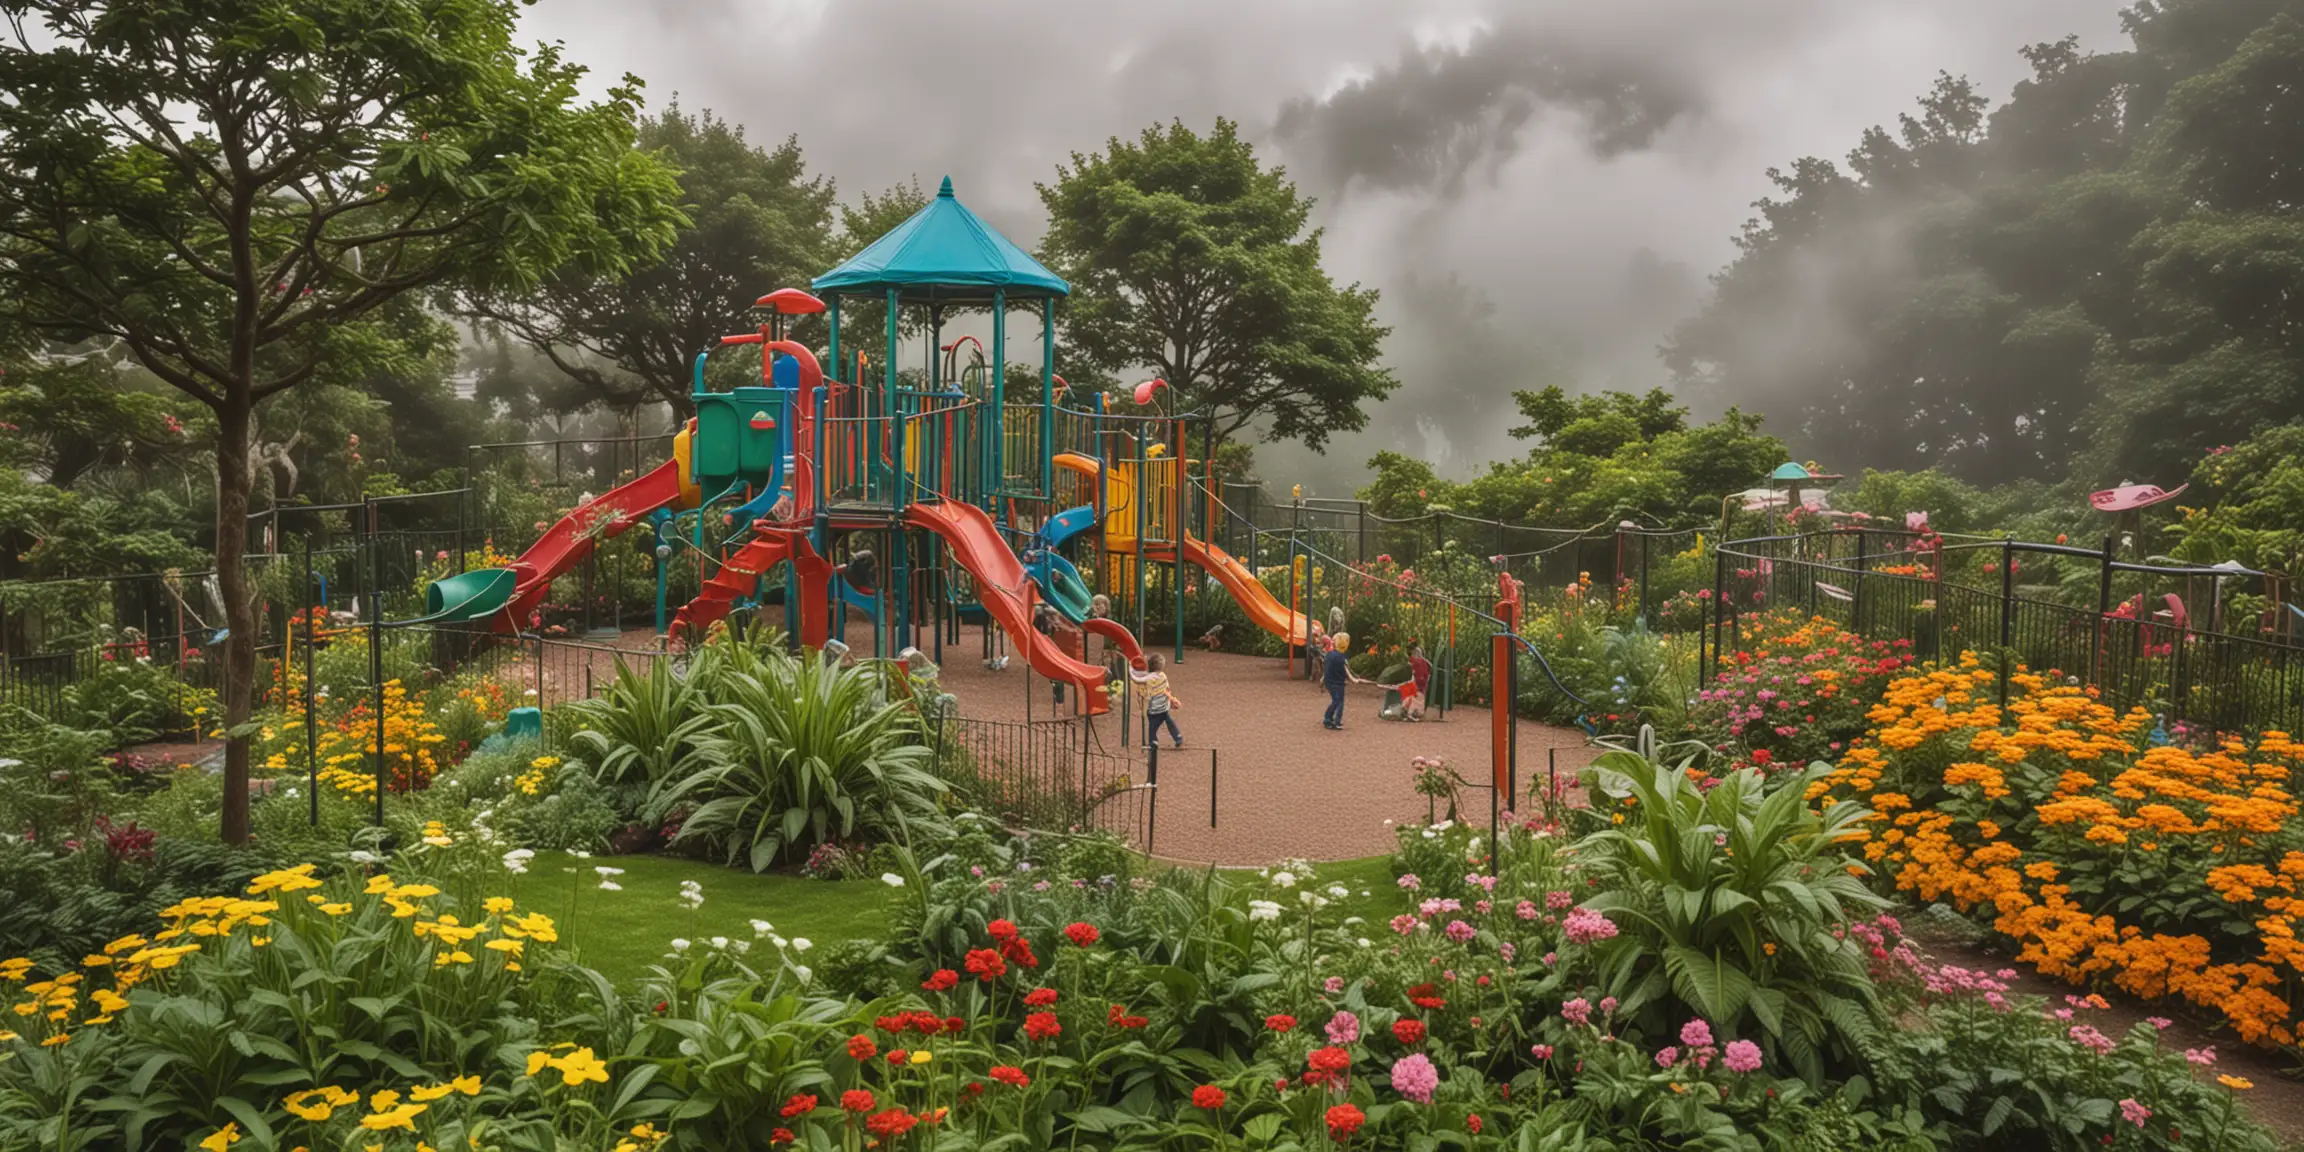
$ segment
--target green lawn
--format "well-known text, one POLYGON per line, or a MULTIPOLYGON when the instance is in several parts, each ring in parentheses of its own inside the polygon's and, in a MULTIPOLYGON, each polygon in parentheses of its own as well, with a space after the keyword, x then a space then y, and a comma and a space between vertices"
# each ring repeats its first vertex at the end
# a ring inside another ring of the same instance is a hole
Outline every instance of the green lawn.
MULTIPOLYGON (((668 952, 671 938, 753 937, 752 919, 768 920, 782 936, 806 938, 819 946, 841 941, 883 937, 900 893, 876 880, 826 882, 782 874, 759 874, 691 860, 649 855, 579 859, 556 853, 543 853, 531 865, 535 885, 526 901, 562 921, 562 933, 582 962, 621 983, 636 979, 668 952), (692 914, 678 892, 686 879, 702 884, 705 903, 692 914), (621 891, 601 891, 594 866, 625 868, 615 880, 621 891), (575 915, 568 919, 570 868, 577 868, 575 915)), ((1320 884, 1344 884, 1353 894, 1342 903, 1352 913, 1379 924, 1405 907, 1392 875, 1389 856, 1318 864, 1320 884)))
MULTIPOLYGON (((829 882, 782 874, 757 874, 692 860, 648 855, 575 859, 559 853, 540 854, 531 867, 544 886, 568 884, 567 867, 580 869, 574 916, 560 930, 583 963, 622 983, 634 979, 665 955, 673 938, 753 938, 752 919, 769 921, 777 933, 821 945, 883 934, 899 893, 876 880, 829 882), (680 884, 689 879, 701 884, 705 902, 692 913, 680 896, 680 884), (626 869, 614 879, 621 891, 601 891, 594 865, 626 869)), ((566 912, 569 900, 564 890, 540 901, 537 906, 558 918, 566 912)))

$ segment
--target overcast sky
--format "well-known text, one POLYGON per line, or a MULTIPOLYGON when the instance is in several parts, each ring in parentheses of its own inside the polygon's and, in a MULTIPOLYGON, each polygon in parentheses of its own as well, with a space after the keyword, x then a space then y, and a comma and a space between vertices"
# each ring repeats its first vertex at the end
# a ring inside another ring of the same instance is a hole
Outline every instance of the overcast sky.
POLYGON ((836 178, 844 197, 916 176, 929 190, 947 173, 968 205, 1029 248, 1044 225, 1034 187, 1072 153, 1173 117, 1201 127, 1220 114, 1236 120, 1320 200, 1331 272, 1381 289, 1395 333, 1387 354, 1406 385, 1367 434, 1337 444, 1324 464, 1267 452, 1265 473, 1299 469, 1341 488, 1374 448, 1399 447, 1462 469, 1503 451, 1509 391, 1556 379, 1582 388, 1667 384, 1653 349, 1671 322, 1701 301, 1706 277, 1734 254, 1730 239, 1768 188, 1765 169, 1808 154, 1840 159, 1868 125, 1894 122, 1941 70, 1971 76, 1997 103, 2026 72, 2018 47, 2076 32, 2088 50, 2120 48, 2117 0, 1159 0, 1152 3, 850 0, 540 0, 525 21, 528 38, 560 40, 604 82, 628 71, 647 80, 648 101, 714 109, 765 143, 796 133, 815 168, 836 178), (1493 306, 1485 321, 1471 320, 1467 299, 1493 306))

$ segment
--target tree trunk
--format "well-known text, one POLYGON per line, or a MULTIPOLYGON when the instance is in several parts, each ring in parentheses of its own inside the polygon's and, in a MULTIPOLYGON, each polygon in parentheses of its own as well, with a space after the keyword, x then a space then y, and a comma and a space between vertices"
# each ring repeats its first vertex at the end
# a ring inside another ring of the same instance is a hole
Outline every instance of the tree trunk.
POLYGON ((214 556, 228 633, 223 653, 222 726, 227 733, 222 800, 222 840, 231 846, 246 845, 250 829, 250 745, 245 735, 235 735, 251 718, 256 680, 258 619, 245 567, 249 504, 252 481, 250 458, 252 403, 243 391, 218 408, 219 428, 217 454, 218 493, 214 556))

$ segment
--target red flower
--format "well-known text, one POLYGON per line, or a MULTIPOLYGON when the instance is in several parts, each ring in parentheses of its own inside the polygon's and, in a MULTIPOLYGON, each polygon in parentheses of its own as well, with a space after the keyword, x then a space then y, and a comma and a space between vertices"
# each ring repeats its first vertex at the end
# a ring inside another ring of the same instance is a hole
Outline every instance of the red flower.
POLYGON ((924 1036, 932 1036, 942 1030, 943 1019, 929 1012, 913 1012, 906 1014, 910 1027, 924 1036))
POLYGON ((910 1056, 906 1050, 899 1048, 887 1051, 885 1059, 892 1066, 902 1066, 910 1056))
POLYGON ((957 1016, 947 1017, 943 1023, 943 1030, 948 1033, 957 1034, 963 1031, 966 1026, 965 1021, 957 1016))
POLYGON ((899 1107, 895 1107, 871 1116, 866 1123, 867 1130, 884 1139, 890 1139, 907 1132, 919 1123, 919 1118, 899 1107))
POLYGON ((1057 1017, 1053 1012, 1035 1012, 1027 1016, 1024 1022, 1024 1031, 1029 1038, 1035 1041, 1044 1041, 1059 1035, 1062 1029, 1057 1017))
POLYGON ((1075 922, 1065 927, 1064 934, 1075 946, 1085 948, 1097 943, 1100 938, 1099 930, 1093 925, 1083 922, 1075 922))
POLYGON ((933 992, 948 991, 955 987, 958 981, 958 974, 950 969, 938 969, 925 981, 921 984, 922 989, 933 992))
POLYGON ((1297 1020, 1293 1016, 1285 1014, 1275 1014, 1266 1017, 1264 1024, 1268 1030, 1277 1033, 1286 1033, 1296 1028, 1297 1020))
POLYGON ((781 1110, 781 1117, 791 1118, 806 1114, 816 1109, 819 1102, 818 1097, 812 1094, 795 1094, 789 1098, 781 1110))
POLYGON ((1015 936, 1002 942, 999 949, 1000 955, 1008 961, 1024 968, 1037 968, 1039 963, 1028 939, 1021 936, 1015 936))
POLYGON ((1413 986, 1407 992, 1412 1003, 1422 1008, 1435 1010, 1445 1008, 1446 1000, 1437 994, 1437 988, 1435 984, 1427 982, 1413 986))
POLYGON ((1019 931, 1015 925, 1009 920, 1003 918, 991 921, 987 927, 988 933, 994 940, 1004 942, 1018 937, 1019 931))
POLYGON ((1023 1000, 1027 1007, 1038 1008, 1045 1008, 1056 1004, 1060 996, 1056 989, 1043 987, 1034 989, 1027 993, 1023 1000))
POLYGON ((1030 1078, 1020 1067, 1002 1065, 990 1067, 988 1074, 991 1079, 1018 1088, 1028 1087, 1031 1082, 1030 1078))
POLYGON ((876 1105, 876 1101, 871 1091, 860 1089, 852 1089, 843 1093, 840 1104, 844 1110, 854 1113, 870 1112, 876 1105))
POLYGON ((868 1037, 860 1034, 852 1037, 848 1042, 847 1050, 852 1059, 859 1061, 870 1060, 877 1052, 877 1045, 868 1037))
POLYGON ((771 1145, 789 1145, 796 1141, 795 1135, 791 1130, 784 1128, 775 1128, 771 1135, 771 1145))
POLYGON ((1192 1095, 1192 1101, 1195 1106, 1204 1110, 1213 1111, 1223 1108, 1227 1101, 1227 1095, 1221 1088, 1209 1085, 1204 1085, 1195 1088, 1192 1095))
POLYGON ((1472 1134, 1477 1135, 1481 1133, 1484 1126, 1481 1117, 1476 1114, 1469 1114, 1466 1123, 1468 1131, 1472 1134))
POLYGON ((1307 1057, 1309 1068, 1327 1075, 1339 1074, 1349 1068, 1351 1060, 1349 1052, 1342 1047, 1330 1046, 1312 1051, 1307 1057))
POLYGON ((1114 1004, 1108 1008, 1108 1023, 1113 1026, 1125 1029, 1143 1028, 1148 1025, 1148 1017, 1127 1015, 1121 1005, 1114 1004))
POLYGON ((1413 1046, 1423 1043, 1427 1033, 1426 1025, 1420 1019, 1404 1018, 1396 1021, 1392 1026, 1393 1035, 1404 1045, 1413 1046))
POLYGON ((1275 1080, 1274 1085, 1275 1092, 1280 1093, 1285 1093, 1289 1087, 1289 1081, 1284 1077, 1275 1080))
POLYGON ((1362 1127, 1366 1118, 1364 1113, 1358 1108, 1349 1104, 1340 1104, 1326 1110, 1326 1122, 1332 1136, 1338 1140, 1346 1139, 1362 1127))
POLYGON ((879 1030, 893 1034, 900 1034, 907 1030, 909 1023, 909 1016, 900 1014, 895 1016, 880 1016, 875 1018, 875 1027, 879 1030))
POLYGON ((989 983, 1006 973, 1006 965, 999 953, 989 949, 978 949, 967 952, 964 964, 964 969, 984 983, 989 983))

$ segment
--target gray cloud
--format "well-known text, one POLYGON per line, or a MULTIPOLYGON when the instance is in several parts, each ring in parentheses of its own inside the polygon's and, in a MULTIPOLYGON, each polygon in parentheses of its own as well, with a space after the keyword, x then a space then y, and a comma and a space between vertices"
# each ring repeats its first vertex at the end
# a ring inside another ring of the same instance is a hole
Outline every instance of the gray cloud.
POLYGON ((1763 171, 1807 153, 1839 158, 1868 125, 1893 122, 1941 69, 1970 75, 1997 97, 2026 72, 2016 48, 2076 31, 2090 48, 2116 48, 2119 0, 1626 0, 1597 4, 1550 0, 1179 0, 1133 5, 981 0, 962 5, 872 0, 682 0, 634 5, 601 0, 542 0, 527 16, 528 36, 561 40, 605 82, 629 70, 648 79, 651 100, 713 108, 765 140, 797 133, 816 167, 848 192, 950 174, 968 203, 1026 246, 1043 226, 1034 186, 1072 153, 1174 117, 1201 126, 1219 114, 1238 120, 1316 196, 1331 270, 1384 291, 1390 359, 1406 383, 1366 433, 1342 439, 1324 459, 1268 448, 1267 475, 1340 491, 1379 446, 1444 458, 1454 471, 1523 447, 1505 439, 1511 389, 1562 379, 1584 387, 1646 387, 1667 382, 1653 350, 1671 324, 1701 301, 1705 277, 1734 255, 1730 239, 1768 187, 1763 171))

